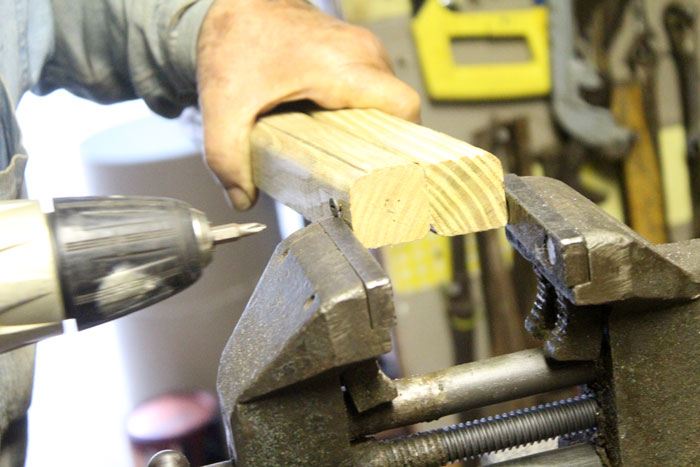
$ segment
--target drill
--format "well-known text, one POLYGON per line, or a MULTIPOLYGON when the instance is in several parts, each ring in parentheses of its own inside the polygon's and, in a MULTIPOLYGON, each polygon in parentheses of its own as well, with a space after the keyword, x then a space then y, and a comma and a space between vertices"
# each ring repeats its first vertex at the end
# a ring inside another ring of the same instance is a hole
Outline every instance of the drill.
POLYGON ((53 212, 43 213, 36 201, 20 200, 0 202, 0 352, 4 352, 63 332, 64 320, 75 319, 78 329, 85 329, 111 320, 153 304, 177 293, 195 282, 211 259, 213 246, 259 232, 266 227, 261 224, 229 224, 212 227, 203 213, 178 200, 152 197, 114 197, 61 198, 53 200, 53 212))

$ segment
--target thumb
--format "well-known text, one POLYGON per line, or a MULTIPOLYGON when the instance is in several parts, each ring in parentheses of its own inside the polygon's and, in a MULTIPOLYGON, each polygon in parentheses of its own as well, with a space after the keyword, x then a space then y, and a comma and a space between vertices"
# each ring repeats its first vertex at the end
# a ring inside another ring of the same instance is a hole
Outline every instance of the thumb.
POLYGON ((252 169, 251 165, 249 135, 255 120, 255 113, 235 111, 231 109, 230 101, 222 100, 213 105, 203 107, 204 135, 205 154, 208 165, 215 174, 226 191, 230 200, 237 210, 246 210, 253 206, 256 199, 256 191, 252 178, 252 169))

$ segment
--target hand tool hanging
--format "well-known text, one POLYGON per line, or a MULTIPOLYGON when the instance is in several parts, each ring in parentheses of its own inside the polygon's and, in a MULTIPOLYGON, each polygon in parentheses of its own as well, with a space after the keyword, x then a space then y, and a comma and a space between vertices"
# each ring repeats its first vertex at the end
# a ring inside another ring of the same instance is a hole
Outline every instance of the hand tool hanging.
POLYGON ((700 147, 700 95, 698 75, 697 43, 696 36, 696 15, 680 4, 672 4, 664 11, 664 24, 670 44, 673 57, 676 65, 681 92, 681 101, 683 105, 683 118, 686 134, 686 149, 688 168, 691 186, 691 196, 693 208, 693 237, 700 237, 700 147))
MULTIPOLYGON (((521 117, 516 119, 494 122, 484 131, 478 135, 479 140, 490 150, 500 158, 505 172, 525 176, 533 175, 532 170, 533 159, 529 153, 529 123, 527 119, 521 117)), ((530 310, 536 291, 536 281, 530 263, 516 253, 513 258, 511 279, 518 309, 520 313, 518 325, 521 325, 530 310)))
POLYGON ((475 318, 471 280, 468 269, 468 258, 466 244, 466 236, 461 235, 450 238, 450 245, 452 268, 452 280, 447 289, 447 307, 453 336, 456 364, 467 363, 475 360, 474 343, 473 335, 475 318))
POLYGON ((602 201, 603 195, 588 189, 582 185, 579 179, 580 166, 593 154, 605 162, 616 164, 632 143, 633 136, 630 130, 619 124, 608 109, 600 105, 594 105, 583 98, 582 91, 589 93, 598 93, 604 88, 604 83, 595 68, 578 53, 576 38, 578 29, 574 14, 574 6, 572 0, 558 0, 550 3, 550 15, 549 30, 551 47, 552 101, 552 113, 563 134, 563 142, 559 157, 543 160, 546 175, 560 179, 595 202, 602 201))
POLYGON ((416 48, 426 89, 432 99, 446 101, 466 101, 483 100, 494 101, 535 97, 547 95, 551 89, 549 67, 549 56, 547 30, 548 9, 544 6, 534 4, 528 8, 467 11, 461 11, 456 1, 426 0, 422 2, 412 2, 415 14, 412 27, 416 48), (527 47, 531 59, 524 61, 462 64, 455 59, 453 52, 453 40, 522 40, 527 47))
POLYGON ((550 3, 550 27, 552 63, 552 104, 554 116, 565 132, 586 147, 612 156, 624 153, 629 146, 633 137, 630 131, 617 123, 608 109, 588 103, 580 95, 581 89, 598 89, 603 85, 602 81, 594 69, 575 53, 575 25, 572 0, 558 0, 550 3))
POLYGON ((600 5, 598 20, 602 28, 593 40, 599 67, 608 77, 611 85, 610 102, 612 113, 620 122, 635 133, 636 139, 620 162, 621 180, 625 202, 626 223, 651 242, 664 244, 667 240, 667 230, 660 165, 653 134, 655 117, 654 94, 656 67, 656 55, 651 45, 650 34, 643 5, 638 2, 628 2, 608 1, 600 5), (638 32, 626 35, 619 34, 624 14, 631 14, 638 32), (610 52, 613 42, 616 38, 625 54, 619 56, 610 52))
MULTIPOLYGON (((504 256, 502 245, 502 233, 499 229, 476 233, 479 260, 481 267, 481 280, 490 333, 492 354, 496 356, 527 348, 530 343, 523 328, 523 315, 519 309, 516 289, 511 270, 504 256)), ((495 154, 499 154, 506 165, 508 161, 505 154, 517 159, 517 153, 522 150, 516 147, 520 144, 524 144, 522 131, 519 135, 514 134, 515 125, 511 125, 494 123, 477 137, 477 144, 495 154), (520 140, 515 140, 516 136, 520 136, 520 140)), ((526 167, 518 167, 524 171, 526 167)))

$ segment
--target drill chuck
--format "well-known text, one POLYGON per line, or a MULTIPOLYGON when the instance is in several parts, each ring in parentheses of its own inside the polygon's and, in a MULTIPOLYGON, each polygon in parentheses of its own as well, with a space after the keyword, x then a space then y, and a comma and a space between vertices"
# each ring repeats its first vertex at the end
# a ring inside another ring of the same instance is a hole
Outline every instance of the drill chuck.
POLYGON ((55 254, 67 318, 75 318, 80 330, 132 312, 162 300, 180 291, 195 282, 211 259, 211 243, 208 239, 209 226, 203 214, 180 201, 161 198, 115 197, 109 198, 90 197, 58 199, 54 201, 54 212, 48 217, 53 233, 55 254))
POLYGON ((260 231, 265 227, 259 224, 229 225, 212 228, 203 213, 178 200, 152 197, 84 197, 55 199, 53 212, 46 215, 40 212, 37 203, 29 201, 14 201, 0 204, 0 250, 2 290, 0 294, 0 352, 62 332, 62 320, 74 318, 79 329, 84 329, 122 316, 160 301, 188 287, 200 277, 203 269, 210 262, 214 245, 260 231))

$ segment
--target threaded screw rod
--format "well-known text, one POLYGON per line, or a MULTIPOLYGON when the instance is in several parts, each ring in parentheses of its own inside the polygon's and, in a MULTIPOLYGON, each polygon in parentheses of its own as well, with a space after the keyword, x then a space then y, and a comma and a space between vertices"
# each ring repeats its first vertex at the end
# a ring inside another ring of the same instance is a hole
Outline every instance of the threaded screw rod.
POLYGON ((581 396, 575 398, 521 410, 497 416, 391 440, 368 441, 357 446, 359 464, 370 466, 410 466, 415 467, 440 466, 447 463, 504 449, 591 429, 595 427, 598 406, 592 396, 581 396))

